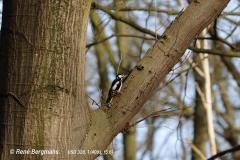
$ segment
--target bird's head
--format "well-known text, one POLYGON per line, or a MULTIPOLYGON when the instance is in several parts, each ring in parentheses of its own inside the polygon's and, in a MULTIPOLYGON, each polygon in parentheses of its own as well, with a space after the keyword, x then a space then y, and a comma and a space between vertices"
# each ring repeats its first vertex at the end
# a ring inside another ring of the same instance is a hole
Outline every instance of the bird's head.
POLYGON ((121 80, 125 77, 127 76, 122 74, 117 74, 116 77, 117 79, 121 79, 121 80))

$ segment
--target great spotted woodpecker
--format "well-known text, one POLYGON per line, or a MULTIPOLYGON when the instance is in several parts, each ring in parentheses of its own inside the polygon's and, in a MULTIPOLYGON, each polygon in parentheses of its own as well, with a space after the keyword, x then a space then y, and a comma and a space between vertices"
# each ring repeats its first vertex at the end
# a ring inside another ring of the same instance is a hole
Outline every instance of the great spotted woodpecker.
POLYGON ((108 97, 106 103, 110 103, 113 97, 117 95, 120 91, 122 86, 122 82, 124 78, 125 77, 127 76, 120 74, 119 74, 115 76, 117 77, 116 78, 112 83, 108 93, 108 97))

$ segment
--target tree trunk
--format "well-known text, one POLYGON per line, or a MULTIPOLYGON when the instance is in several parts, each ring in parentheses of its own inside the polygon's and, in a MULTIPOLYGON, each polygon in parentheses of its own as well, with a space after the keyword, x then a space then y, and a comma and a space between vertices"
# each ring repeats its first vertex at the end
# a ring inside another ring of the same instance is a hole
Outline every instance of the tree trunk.
MULTIPOLYGON (((197 91, 197 90, 195 91, 196 97, 195 103, 194 120, 194 136, 193 143, 199 150, 202 154, 206 156, 206 145, 208 137, 207 123, 206 114, 206 110, 201 99, 201 97, 197 91)), ((200 75, 194 70, 194 74, 195 80, 202 92, 205 92, 204 83, 204 77, 203 77, 200 75)), ((202 160, 202 159, 193 149, 192 152, 192 160, 202 160)), ((201 60, 198 55, 196 61, 201 61, 201 60)), ((200 65, 201 69, 202 71, 202 67, 200 65)))
POLYGON ((135 160, 136 158, 136 150, 137 152, 136 143, 136 127, 134 127, 130 128, 126 133, 124 133, 123 137, 124 153, 124 159, 127 160, 135 160))
POLYGON ((68 150, 79 148, 84 140, 90 124, 90 114, 85 96, 85 46, 87 25, 91 1, 81 1, 77 0, 69 1, 61 1, 48 0, 44 1, 30 0, 19 0, 17 4, 15 0, 5 0, 3 3, 3 17, 1 35, 1 49, 0 72, 1 76, 0 81, 0 86, 1 99, 0 103, 1 109, 0 113, 1 120, 0 124, 1 132, 1 159, 36 159, 40 158, 47 159, 51 158, 58 159, 69 159, 68 150), (41 154, 32 154, 32 149, 39 150, 52 150, 53 154, 47 154, 42 156, 41 154), (30 154, 17 154, 19 150, 30 150, 30 154), (10 151, 15 152, 12 155, 10 151))
MULTIPOLYGON (((94 47, 96 56, 98 63, 98 71, 100 79, 99 86, 102 91, 102 93, 105 97, 108 93, 109 85, 108 75, 107 66, 106 53, 109 51, 105 48, 108 48, 109 46, 108 42, 104 42, 99 44, 98 44, 94 47)), ((104 28, 102 25, 102 23, 97 11, 95 10, 91 10, 90 14, 91 22, 94 32, 94 40, 97 41, 98 41, 107 37, 106 36, 104 32, 104 28)), ((107 100, 102 97, 101 100, 103 101, 107 100)))

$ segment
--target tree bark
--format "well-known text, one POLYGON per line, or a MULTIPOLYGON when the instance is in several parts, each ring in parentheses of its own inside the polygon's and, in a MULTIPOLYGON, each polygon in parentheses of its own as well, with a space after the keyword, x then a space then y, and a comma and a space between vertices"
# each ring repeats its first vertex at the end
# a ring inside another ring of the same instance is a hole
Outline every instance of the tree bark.
POLYGON ((91 119, 85 95, 85 49, 87 28, 90 6, 91 2, 75 0, 69 1, 61 1, 48 0, 44 1, 30 0, 20 0, 16 2, 15 0, 5 0, 3 3, 3 15, 1 35, 0 90, 1 95, 0 104, 0 120, 1 136, 0 145, 1 159, 37 159, 42 157, 44 159, 69 159, 68 150, 79 148, 86 137, 86 134, 89 128, 91 119), (47 154, 42 156, 41 154, 16 154, 17 149, 24 150, 54 150, 58 150, 57 154, 47 154), (14 149, 14 154, 10 154, 10 149, 14 149))

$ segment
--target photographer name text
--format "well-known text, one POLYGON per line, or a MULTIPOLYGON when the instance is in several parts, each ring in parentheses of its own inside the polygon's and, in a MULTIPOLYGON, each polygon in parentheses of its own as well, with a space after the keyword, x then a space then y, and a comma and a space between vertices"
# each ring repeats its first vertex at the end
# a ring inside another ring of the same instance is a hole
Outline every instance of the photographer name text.
POLYGON ((10 152, 10 154, 37 154, 41 155, 48 154, 60 154, 58 150, 42 150, 30 149, 32 150, 29 149, 25 150, 19 149, 13 150, 15 149, 11 149, 10 152))

